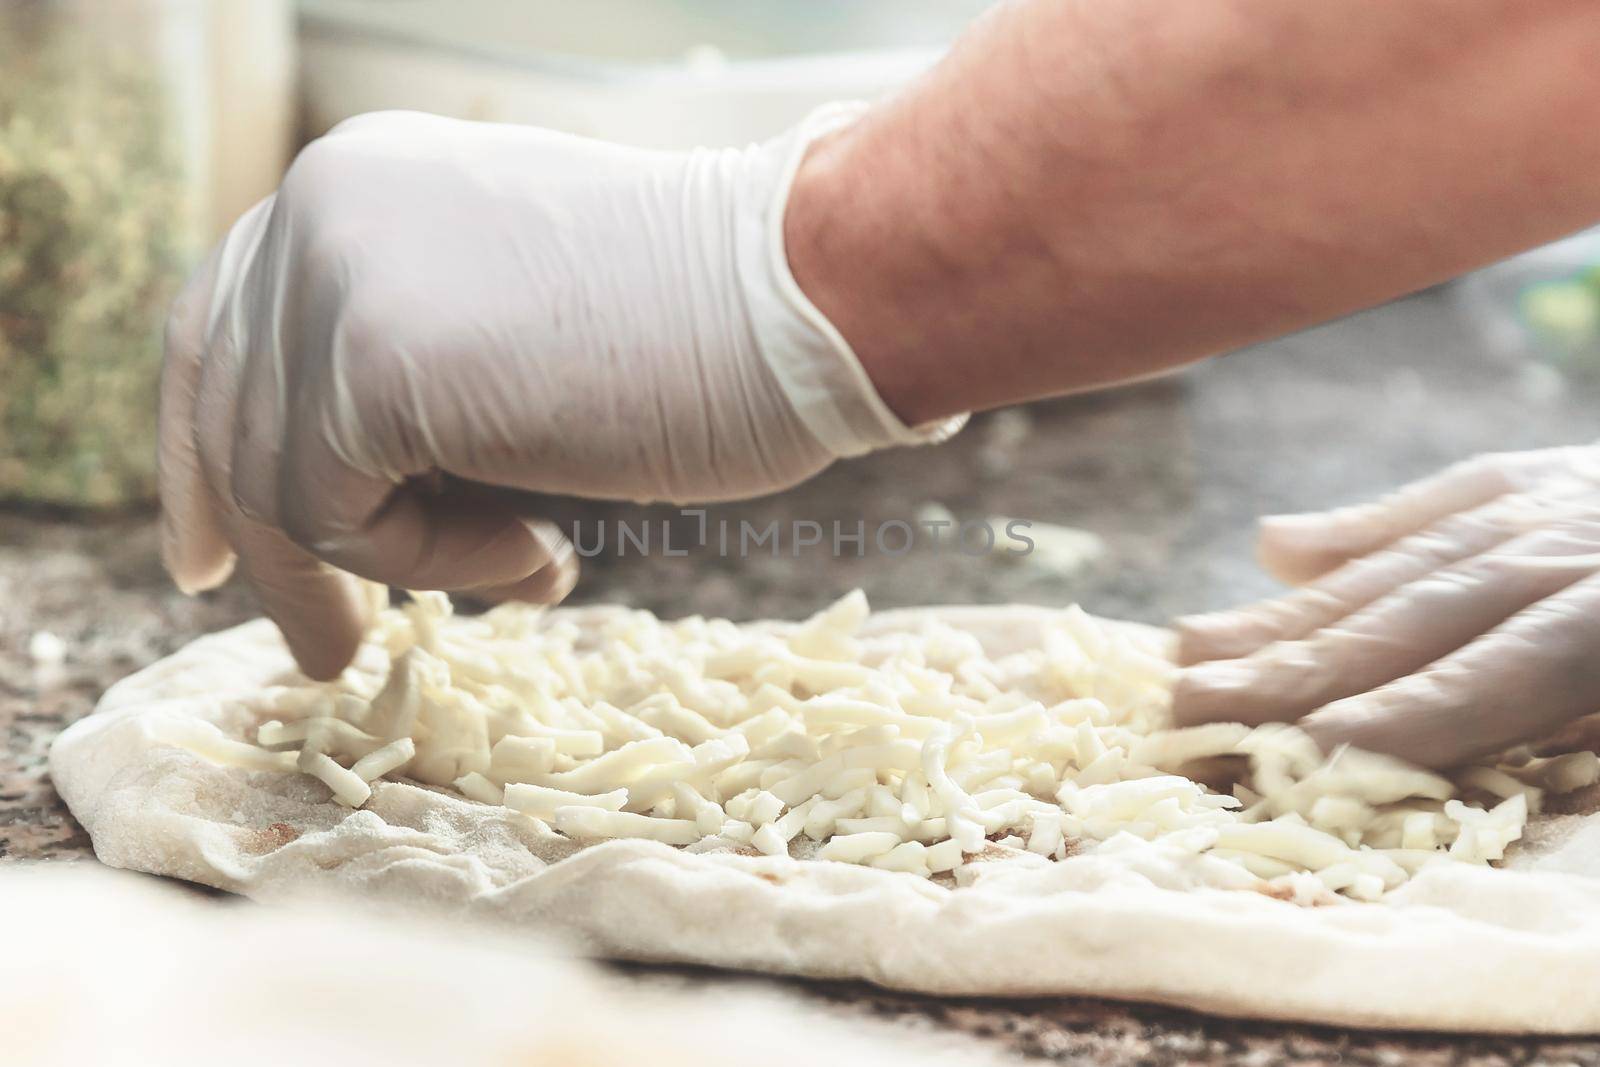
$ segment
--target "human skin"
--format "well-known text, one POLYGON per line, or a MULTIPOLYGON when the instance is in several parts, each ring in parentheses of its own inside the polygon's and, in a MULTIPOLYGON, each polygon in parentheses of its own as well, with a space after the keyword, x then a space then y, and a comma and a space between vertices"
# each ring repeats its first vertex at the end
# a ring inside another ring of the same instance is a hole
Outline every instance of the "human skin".
POLYGON ((814 147, 797 174, 785 223, 789 262, 799 284, 849 341, 888 405, 908 423, 1133 380, 1416 290, 1600 220, 1600 6, 1581 0, 1359 0, 1331 5, 1274 0, 1024 0, 999 6, 973 25, 948 58, 903 93, 814 147))
MULTIPOLYGON (((1281 0, 1022 0, 993 9, 919 83, 813 147, 797 173, 785 222, 789 263, 798 283, 848 340, 887 405, 909 424, 1134 380, 1410 292, 1600 220, 1600 5, 1569 0, 1367 0, 1323 5, 1281 0)), ((1594 706, 1571 679, 1593 654, 1586 545, 1567 528, 1532 533, 1482 557, 1468 553, 1435 576, 1425 562, 1451 524, 1471 526, 1478 514, 1427 513, 1411 540, 1370 537, 1411 493, 1376 505, 1266 524, 1261 547, 1268 569, 1297 582, 1331 571, 1324 587, 1238 611, 1180 621, 1192 662, 1175 689, 1174 714, 1185 723, 1252 715, 1300 721, 1327 748, 1347 740, 1441 766, 1495 750, 1594 706), (1314 603, 1329 618, 1296 630, 1262 624, 1314 603), (1326 592, 1366 581, 1374 597, 1346 605, 1326 592), (1538 536, 1543 556, 1524 565, 1518 547, 1538 536), (1421 577, 1380 589, 1384 568, 1421 577), (1509 687, 1530 703, 1495 699, 1509 687), (1464 602, 1492 605, 1470 618, 1464 602)), ((1475 475, 1470 463, 1438 478, 1445 487, 1475 475)))
MULTIPOLYGON (((277 195, 246 215, 177 303, 169 330, 162 400, 164 557, 185 589, 210 588, 237 562, 310 675, 332 678, 350 661, 373 604, 352 579, 542 601, 560 600, 576 577, 575 556, 553 528, 526 521, 527 491, 680 502, 743 498, 792 486, 840 457, 938 435, 939 417, 1133 380, 1409 291, 1600 218, 1600 7, 1587 0, 1167 0, 1015 0, 990 11, 930 73, 831 135, 702 153, 647 153, 535 130, 400 114, 364 116, 303 152, 277 195), (786 196, 791 144, 808 147, 786 196), (789 272, 773 252, 779 211, 789 272)), ((1316 517, 1292 527, 1303 544, 1328 523, 1316 517)))

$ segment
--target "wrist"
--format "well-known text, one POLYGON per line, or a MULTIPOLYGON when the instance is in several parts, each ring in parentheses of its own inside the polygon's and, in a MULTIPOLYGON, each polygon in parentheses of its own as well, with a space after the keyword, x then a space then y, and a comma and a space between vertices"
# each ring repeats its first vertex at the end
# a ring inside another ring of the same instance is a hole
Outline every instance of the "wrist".
POLYGON ((889 177, 871 164, 872 117, 828 134, 812 144, 801 161, 794 178, 784 222, 784 237, 790 269, 798 286, 847 341, 886 406, 905 424, 915 426, 963 412, 961 401, 946 395, 944 375, 928 372, 930 352, 912 303, 903 297, 903 269, 892 260, 900 254, 903 235, 893 234, 894 220, 886 216, 873 192, 889 177))
POLYGON ((908 421, 884 401, 870 373, 827 311, 818 307, 794 275, 788 228, 795 182, 815 146, 859 123, 863 105, 837 104, 817 110, 784 136, 755 150, 748 191, 756 197, 741 214, 754 225, 745 227, 739 258, 745 303, 751 314, 758 350, 797 414, 818 441, 838 458, 889 446, 934 443, 957 431, 966 419, 965 413, 932 420, 908 421))

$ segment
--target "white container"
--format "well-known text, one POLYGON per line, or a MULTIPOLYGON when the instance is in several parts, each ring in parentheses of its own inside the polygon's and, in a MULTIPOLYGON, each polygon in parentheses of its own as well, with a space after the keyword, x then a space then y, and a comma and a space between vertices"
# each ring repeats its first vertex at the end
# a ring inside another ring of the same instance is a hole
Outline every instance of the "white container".
POLYGON ((203 35, 208 91, 203 97, 205 141, 201 165, 205 202, 202 225, 205 236, 218 239, 238 216, 277 187, 289 156, 295 123, 294 11, 290 0, 187 0, 199 33, 203 35))
POLYGON ((154 425, 162 330, 169 302, 202 252, 227 222, 277 184, 287 147, 292 90, 292 11, 287 0, 0 0, 0 496, 88 506, 115 506, 149 500, 154 494, 154 425))
POLYGON ((665 148, 744 143, 778 133, 818 104, 840 98, 872 98, 894 89, 931 64, 986 0, 606 0, 458 1, 301 0, 302 91, 309 133, 319 133, 351 114, 393 108, 422 110, 465 118, 533 124, 640 146, 665 148))

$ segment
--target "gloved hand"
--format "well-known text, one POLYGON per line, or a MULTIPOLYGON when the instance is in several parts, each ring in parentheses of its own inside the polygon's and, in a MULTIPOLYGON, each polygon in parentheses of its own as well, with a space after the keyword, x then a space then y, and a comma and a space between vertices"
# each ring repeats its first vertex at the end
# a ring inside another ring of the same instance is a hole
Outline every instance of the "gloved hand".
POLYGON ((1181 672, 1173 710, 1179 723, 1297 721, 1326 749, 1345 742, 1441 768, 1549 734, 1569 721, 1600 708, 1600 446, 1478 456, 1372 503, 1323 513, 1269 518, 1260 527, 1259 557, 1271 573, 1306 587, 1280 599, 1179 621, 1181 672))
POLYGON ((472 123, 410 113, 379 113, 348 121, 301 152, 277 193, 241 218, 177 302, 169 322, 160 407, 164 558, 177 583, 190 592, 217 585, 237 561, 308 675, 329 678, 349 663, 371 608, 354 576, 394 585, 542 601, 560 600, 574 581, 577 561, 560 533, 521 514, 513 490, 679 503, 741 498, 792 486, 840 458, 883 446, 939 440, 961 420, 911 430, 883 404, 847 344, 798 288, 788 269, 782 228, 790 180, 810 141, 854 118, 851 108, 822 109, 788 134, 758 147, 678 153, 637 150, 526 127, 472 123))

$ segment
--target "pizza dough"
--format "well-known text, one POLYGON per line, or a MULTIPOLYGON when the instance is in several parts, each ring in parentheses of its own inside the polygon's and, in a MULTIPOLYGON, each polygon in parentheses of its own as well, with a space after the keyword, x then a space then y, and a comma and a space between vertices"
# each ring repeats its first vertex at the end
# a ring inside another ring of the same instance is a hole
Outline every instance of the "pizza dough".
POLYGON ((269 909, 220 904, 128 876, 71 865, 0 867, 0 914, 25 919, 7 925, 6 966, 0 970, 0 1018, 7 1062, 35 1067, 129 1064, 206 1067, 400 1065, 512 1064, 537 1067, 809 1067, 819 1062, 858 1067, 998 1067, 1003 1061, 971 1040, 868 1021, 846 1021, 837 1014, 756 992, 652 990, 618 979, 536 941, 416 916, 358 916, 327 906, 269 909))
MULTIPOLYGON (((803 624, 660 623, 619 609, 502 609, 481 620, 446 620, 443 602, 428 599, 387 617, 356 667, 336 687, 308 687, 264 620, 204 639, 118 685, 51 752, 56 784, 107 862, 272 898, 321 887, 349 888, 571 933, 597 954, 849 978, 933 993, 999 995, 1089 994, 1160 1001, 1226 1013, 1363 1025, 1541 1032, 1600 1031, 1600 1001, 1588 994, 1600 972, 1600 821, 1577 815, 1537 817, 1520 845, 1527 805, 1593 779, 1593 755, 1548 763, 1517 756, 1450 781, 1351 752, 1324 763, 1289 731, 1162 731, 1165 635, 1068 612, 1024 607, 919 610, 870 617, 851 599, 803 624), (1179 774, 1190 757, 1247 752, 1253 775, 1235 797, 1201 788, 1179 774)), ((1589 788, 1561 800, 1585 811, 1589 788)))

